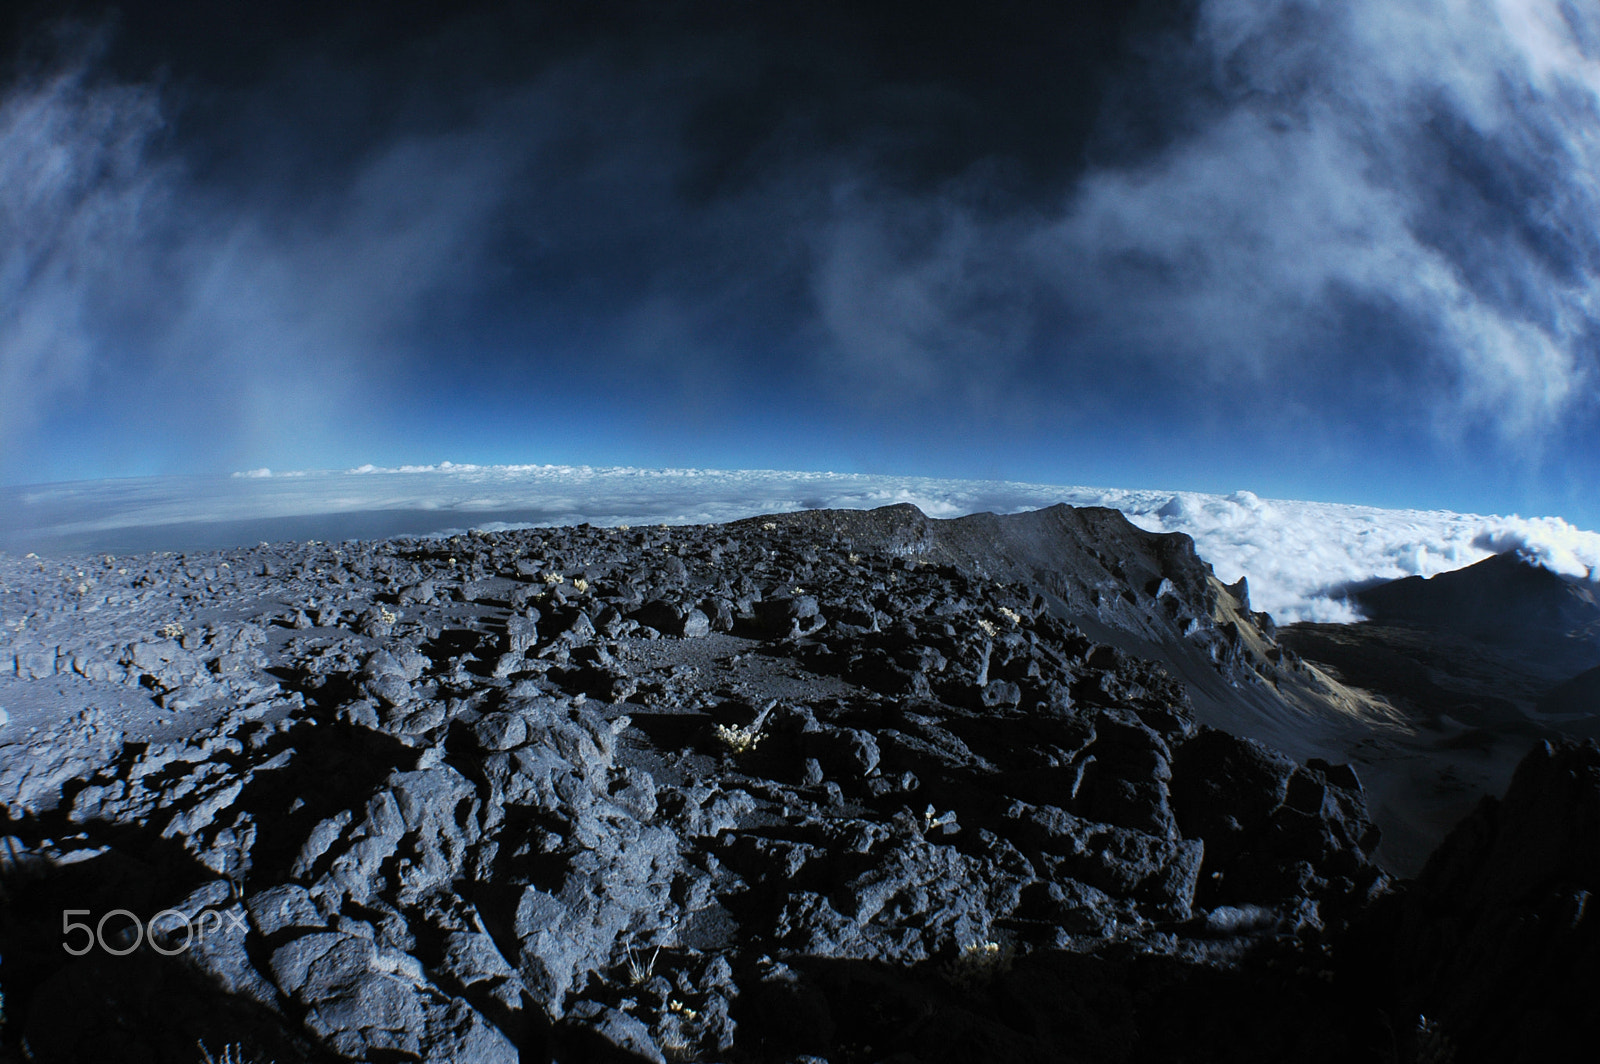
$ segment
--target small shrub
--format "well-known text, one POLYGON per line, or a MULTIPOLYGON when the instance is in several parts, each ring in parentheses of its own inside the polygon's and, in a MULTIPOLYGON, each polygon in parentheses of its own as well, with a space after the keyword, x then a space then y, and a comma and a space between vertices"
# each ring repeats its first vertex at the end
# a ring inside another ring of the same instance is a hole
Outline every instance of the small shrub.
POLYGON ((184 634, 184 628, 182 624, 178 622, 169 622, 158 629, 158 634, 167 639, 180 639, 184 634))
POLYGON ((742 727, 738 727, 719 724, 714 727, 713 732, 717 739, 735 754, 743 754, 755 749, 762 739, 758 724, 742 727))
POLYGON ((945 973, 949 982, 958 988, 970 990, 986 985, 1000 975, 1011 970, 1014 952, 1010 945, 991 941, 966 945, 958 955, 945 965, 945 973))

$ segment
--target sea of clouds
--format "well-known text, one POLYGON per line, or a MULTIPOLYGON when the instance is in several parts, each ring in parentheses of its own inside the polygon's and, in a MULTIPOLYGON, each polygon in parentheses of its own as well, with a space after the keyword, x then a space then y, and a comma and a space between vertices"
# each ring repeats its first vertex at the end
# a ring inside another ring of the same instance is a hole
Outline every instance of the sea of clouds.
POLYGON ((160 528, 181 546, 188 526, 236 527, 239 546, 252 541, 252 523, 294 517, 314 532, 320 519, 333 529, 336 514, 409 514, 409 528, 433 532, 574 524, 717 523, 760 514, 815 508, 866 508, 909 502, 934 518, 950 518, 978 512, 1013 513, 1059 504, 1114 507, 1146 531, 1188 533, 1222 581, 1248 577, 1252 605, 1279 620, 1355 621, 1359 616, 1345 598, 1353 587, 1414 575, 1433 576, 1511 549, 1555 572, 1575 579, 1600 580, 1600 533, 1580 529, 1557 517, 1490 516, 1259 498, 1246 490, 1228 495, 1005 482, 809 472, 533 465, 484 466, 443 463, 436 465, 307 472, 250 471, 227 477, 169 477, 30 486, 0 490, 0 508, 11 515, 0 527, 0 545, 18 551, 32 542, 69 541, 88 550, 114 542, 130 528, 160 528))

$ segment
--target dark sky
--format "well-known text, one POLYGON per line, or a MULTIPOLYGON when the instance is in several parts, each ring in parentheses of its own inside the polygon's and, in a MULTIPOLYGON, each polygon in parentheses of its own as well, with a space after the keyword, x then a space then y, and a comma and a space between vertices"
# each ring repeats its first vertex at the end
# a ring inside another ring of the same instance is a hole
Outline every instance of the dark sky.
POLYGON ((1600 305, 1600 11, 1564 0, 1199 0, 1183 3, 863 3, 257 4, 166 2, 8 5, 0 64, 0 478, 9 483, 150 473, 467 461, 828 469, 1223 491, 1404 506, 1552 513, 1600 525, 1596 344, 1600 305))

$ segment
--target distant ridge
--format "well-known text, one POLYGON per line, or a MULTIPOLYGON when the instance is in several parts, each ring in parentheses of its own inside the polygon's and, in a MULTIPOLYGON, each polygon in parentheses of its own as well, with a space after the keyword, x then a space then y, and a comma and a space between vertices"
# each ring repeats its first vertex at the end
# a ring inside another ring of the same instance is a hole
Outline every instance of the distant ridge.
POLYGON ((717 523, 810 509, 861 509, 909 502, 935 518, 1017 513, 1061 503, 1083 508, 1115 508, 1143 530, 1186 533, 1226 584, 1248 574, 1253 609, 1269 611, 1280 625, 1302 620, 1344 622, 1358 619, 1345 589, 1415 574, 1427 575, 1479 561, 1495 552, 1514 548, 1538 557, 1553 571, 1585 574, 1600 569, 1600 532, 1582 530, 1557 517, 1499 516, 1264 498, 1247 491, 1220 494, 1000 481, 795 471, 563 466, 441 466, 433 467, 186 477, 155 477, 46 485, 0 486, 0 550, 120 553, 225 549, 286 540, 380 539, 392 536, 591 523, 598 526, 717 523))
POLYGON ((1600 606, 1593 583, 1560 576, 1510 550, 1465 568, 1426 578, 1410 577, 1361 591, 1354 598, 1372 621, 1382 624, 1429 628, 1501 646, 1511 646, 1554 667, 1574 672, 1600 661, 1600 606))

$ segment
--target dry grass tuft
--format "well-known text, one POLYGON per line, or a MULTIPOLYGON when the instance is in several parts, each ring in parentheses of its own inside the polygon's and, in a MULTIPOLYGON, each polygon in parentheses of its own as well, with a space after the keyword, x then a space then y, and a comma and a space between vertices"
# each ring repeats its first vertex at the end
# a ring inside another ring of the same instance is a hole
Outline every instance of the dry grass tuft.
POLYGON ((196 1045, 200 1052, 201 1056, 198 1064, 275 1064, 271 1061, 263 1061, 258 1058, 245 1056, 245 1051, 240 1043, 232 1043, 224 1047, 220 1056, 214 1056, 202 1042, 197 1041, 196 1045))

